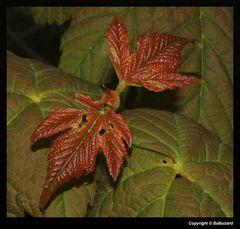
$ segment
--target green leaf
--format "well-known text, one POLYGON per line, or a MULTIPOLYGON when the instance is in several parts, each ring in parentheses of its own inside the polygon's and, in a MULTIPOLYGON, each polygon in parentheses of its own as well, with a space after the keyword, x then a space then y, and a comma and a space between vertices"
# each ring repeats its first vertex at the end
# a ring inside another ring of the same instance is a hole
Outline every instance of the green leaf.
POLYGON ((43 25, 57 23, 57 25, 60 25, 71 18, 73 12, 79 8, 80 7, 31 7, 31 12, 34 19, 35 23, 43 25))
POLYGON ((109 78, 114 72, 108 55, 108 45, 106 39, 107 29, 111 22, 114 15, 124 11, 125 8, 119 7, 85 7, 75 11, 69 29, 66 31, 61 40, 61 44, 60 48, 63 52, 60 61, 59 66, 63 71, 74 74, 80 78, 94 83, 100 85, 107 82, 109 78))
POLYGON ((210 7, 200 8, 196 13, 196 19, 190 18, 187 26, 186 24, 182 29, 181 35, 185 33, 195 37, 200 41, 200 46, 185 53, 182 71, 188 72, 192 72, 202 77, 203 83, 197 87, 193 87, 188 90, 179 91, 178 105, 181 112, 191 117, 208 129, 218 134, 223 143, 232 146, 233 136, 233 80, 233 38, 232 31, 233 27, 232 16, 232 9, 227 7, 223 8, 219 7, 214 8, 210 7))
MULTIPOLYGON (((8 216, 15 216, 19 217, 24 216, 24 211, 33 216, 42 216, 42 212, 39 209, 39 202, 40 196, 47 173, 47 159, 49 148, 52 143, 48 140, 44 140, 32 145, 30 138, 34 130, 45 116, 56 108, 77 107, 77 103, 74 102, 74 93, 79 92, 89 94, 97 99, 100 95, 100 91, 96 86, 85 82, 69 74, 65 74, 56 68, 43 64, 33 60, 20 58, 9 52, 7 58, 7 185, 7 204, 8 216)), ((88 205, 93 203, 93 199, 96 191, 96 181, 95 178, 83 185, 83 179, 76 181, 77 186, 66 186, 60 193, 51 203, 45 212, 46 216, 84 216, 88 205)))
POLYGON ((125 117, 133 132, 134 138, 134 146, 130 155, 127 166, 123 170, 122 176, 114 188, 110 182, 108 176, 103 177, 98 186, 98 191, 94 205, 88 212, 88 216, 99 216, 108 217, 110 216, 145 217, 221 217, 232 216, 233 208, 232 194, 233 195, 232 153, 229 147, 225 145, 214 135, 209 131, 190 119, 182 115, 150 109, 135 109, 124 112, 125 117), (169 155, 174 159, 175 164, 170 158, 164 155, 169 155))
POLYGON ((7 217, 24 217, 24 209, 21 208, 21 206, 19 206, 17 202, 18 198, 18 194, 17 190, 15 190, 13 186, 7 182, 7 188, 8 192, 7 193, 7 202, 8 206, 7 213, 7 217))
POLYGON ((184 49, 182 57, 182 67, 181 72, 198 76, 203 79, 203 83, 183 90, 178 90, 160 94, 149 97, 149 93, 140 89, 134 106, 151 106, 148 100, 152 101, 152 105, 166 109, 178 111, 194 119, 208 129, 216 133, 224 143, 232 146, 232 114, 233 92, 232 87, 233 83, 232 72, 233 67, 232 16, 232 7, 226 7, 136 7, 120 8, 118 7, 86 7, 79 10, 75 11, 69 28, 64 35, 61 42, 61 50, 63 51, 60 62, 60 68, 81 78, 99 84, 106 83, 109 78, 113 75, 112 66, 109 60, 108 53, 108 48, 106 40, 106 31, 114 15, 120 15, 123 19, 129 32, 130 40, 133 48, 136 46, 136 38, 139 34, 155 32, 164 33, 170 33, 199 41, 199 45, 190 45, 184 49))
POLYGON ((64 217, 62 216, 71 217, 84 217, 86 214, 88 205, 93 205, 94 199, 96 194, 97 186, 95 178, 94 179, 94 180, 89 183, 90 182, 83 183, 75 182, 71 185, 68 184, 64 186, 64 192, 56 197, 55 201, 52 202, 46 210, 44 214, 45 217, 64 217), (65 188, 69 186, 73 187, 69 190, 65 190, 67 189, 65 188))

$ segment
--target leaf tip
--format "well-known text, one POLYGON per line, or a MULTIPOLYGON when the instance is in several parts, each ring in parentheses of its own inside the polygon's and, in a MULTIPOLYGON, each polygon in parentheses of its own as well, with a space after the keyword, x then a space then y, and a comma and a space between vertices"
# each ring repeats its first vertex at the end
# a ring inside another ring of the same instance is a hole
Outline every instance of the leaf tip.
POLYGON ((186 80, 186 84, 181 86, 180 88, 184 88, 183 89, 194 85, 202 83, 202 80, 194 76, 189 76, 187 82, 186 80))
POLYGON ((113 182, 116 182, 120 174, 120 173, 122 166, 120 166, 120 168, 118 170, 114 171, 109 169, 110 174, 112 178, 113 182))
POLYGON ((192 83, 194 84, 203 83, 203 80, 196 77, 192 77, 192 83))
POLYGON ((35 133, 36 132, 34 132, 31 137, 32 138, 30 138, 33 143, 36 142, 35 133))
POLYGON ((33 143, 37 142, 39 139, 43 138, 42 134, 41 136, 40 133, 38 131, 38 127, 33 133, 31 137, 32 138, 30 138, 33 143))
POLYGON ((112 31, 114 26, 121 26, 123 23, 122 19, 119 15, 115 15, 113 18, 113 19, 109 27, 108 28, 108 36, 110 32, 111 34, 111 30, 112 31))
POLYGON ((123 21, 121 17, 122 16, 116 15, 115 15, 113 19, 113 23, 115 24, 119 23, 123 23, 123 21))
POLYGON ((39 205, 39 209, 42 210, 40 211, 44 213, 47 206, 49 202, 49 199, 46 199, 45 195, 42 194, 40 198, 39 205))

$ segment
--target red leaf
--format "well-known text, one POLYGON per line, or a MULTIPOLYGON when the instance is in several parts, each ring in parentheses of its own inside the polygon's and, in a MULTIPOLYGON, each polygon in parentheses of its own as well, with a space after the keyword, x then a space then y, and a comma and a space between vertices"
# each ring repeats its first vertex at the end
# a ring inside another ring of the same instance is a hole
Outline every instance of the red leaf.
POLYGON ((72 129, 68 131, 54 141, 49 157, 48 173, 46 179, 40 200, 40 206, 43 210, 45 208, 55 192, 61 187, 75 178, 80 178, 85 172, 90 173, 94 171, 95 165, 95 159, 99 149, 95 133, 95 128, 87 123, 81 127, 83 128, 78 128, 72 129), (92 132, 88 132, 89 129, 92 132))
MULTIPOLYGON (((41 208, 45 208, 55 192, 64 184, 70 182, 73 178, 78 178, 85 173, 89 174, 94 171, 96 162, 96 157, 100 149, 104 153, 109 171, 114 181, 117 179, 123 164, 124 160, 127 156, 127 150, 124 141, 130 148, 132 144, 132 135, 129 128, 120 114, 116 114, 109 105, 114 104, 115 92, 107 91, 106 95, 100 101, 94 101, 87 95, 76 94, 76 100, 86 107, 89 111, 85 112, 77 111, 81 114, 86 115, 86 122, 80 126, 75 126, 54 140, 49 157, 48 173, 40 201, 41 208), (111 103, 104 107, 105 102, 111 103)), ((59 113, 55 112, 49 116, 42 122, 46 123, 48 119, 55 120, 53 116, 59 113)), ((44 135, 39 135, 38 140, 44 135)), ((53 126, 57 129, 57 123, 53 126)), ((43 126, 45 125, 41 123, 39 127, 43 126)), ((38 128, 34 134, 39 132, 38 128)), ((60 124, 66 120, 62 120, 60 124)))
POLYGON ((183 88, 195 83, 200 82, 198 78, 186 76, 176 72, 180 67, 180 61, 181 51, 188 43, 192 43, 194 41, 185 38, 168 34, 161 34, 155 33, 148 35, 142 35, 137 38, 137 51, 129 57, 129 42, 127 36, 127 31, 121 19, 119 17, 114 19, 108 31, 108 39, 110 47, 110 57, 120 79, 125 81, 127 85, 143 86, 149 89, 157 92, 169 89, 174 89, 178 87, 183 88))
POLYGON ((115 92, 117 91, 107 90, 105 92, 105 96, 103 96, 103 98, 99 101, 102 103, 114 108, 118 108, 120 101, 119 95, 115 92))
POLYGON ((73 127, 78 125, 81 121, 84 113, 77 109, 58 109, 51 114, 47 117, 41 122, 32 136, 32 141, 34 142, 42 138, 46 138, 58 133, 69 128, 73 128, 73 127))
POLYGON ((126 28, 121 18, 119 17, 114 17, 114 19, 111 25, 108 30, 107 38, 110 46, 109 53, 109 55, 116 71, 119 77, 120 78, 124 79, 125 74, 126 75, 129 62, 129 48, 128 33, 126 28))
POLYGON ((79 93, 75 93, 75 101, 81 104, 86 107, 88 111, 97 109, 99 106, 99 101, 93 101, 91 97, 87 95, 84 95, 79 93))
POLYGON ((136 74, 135 76, 131 81, 131 85, 139 86, 140 85, 147 88, 149 90, 155 91, 156 92, 160 92, 169 89, 184 88, 199 82, 199 79, 195 77, 191 77, 183 75, 178 73, 164 72, 155 72, 150 70, 143 73, 136 74))
POLYGON ((181 50, 189 43, 193 42, 193 40, 189 40, 185 38, 171 35, 172 34, 162 34, 154 33, 149 35, 142 35, 138 37, 137 44, 137 49, 136 53, 132 55, 130 62, 131 62, 130 66, 130 71, 128 77, 132 76, 137 72, 142 70, 151 68, 162 71, 170 71, 172 70, 177 71, 180 67, 180 60, 181 50))
POLYGON ((111 110, 109 110, 105 117, 101 120, 102 124, 102 130, 104 130, 104 132, 101 136, 102 140, 100 141, 101 143, 101 149, 102 149, 107 161, 107 165, 111 176, 112 176, 114 181, 116 181, 122 167, 124 159, 126 159, 128 154, 125 146, 123 140, 127 143, 128 147, 131 147, 132 143, 132 136, 129 128, 120 114, 117 114, 111 110))

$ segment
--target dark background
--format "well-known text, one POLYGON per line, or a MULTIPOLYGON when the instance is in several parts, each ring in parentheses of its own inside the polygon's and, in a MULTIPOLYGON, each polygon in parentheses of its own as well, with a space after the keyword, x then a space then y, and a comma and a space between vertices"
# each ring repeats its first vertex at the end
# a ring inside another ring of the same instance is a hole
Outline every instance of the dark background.
POLYGON ((21 57, 32 58, 51 65, 57 66, 59 61, 60 55, 59 47, 60 45, 60 40, 64 32, 68 28, 69 20, 60 26, 55 25, 48 25, 42 26, 35 23, 31 14, 29 7, 7 7, 7 49, 13 52, 21 57))

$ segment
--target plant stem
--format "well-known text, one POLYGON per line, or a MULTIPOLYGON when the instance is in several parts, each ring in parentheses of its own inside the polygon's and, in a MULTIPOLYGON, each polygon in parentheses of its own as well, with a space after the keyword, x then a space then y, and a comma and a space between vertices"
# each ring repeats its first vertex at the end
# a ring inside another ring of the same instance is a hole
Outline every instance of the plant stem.
POLYGON ((120 95, 123 91, 125 89, 126 85, 125 81, 123 80, 124 81, 119 81, 119 83, 115 91, 119 96, 120 96, 120 95))

